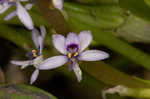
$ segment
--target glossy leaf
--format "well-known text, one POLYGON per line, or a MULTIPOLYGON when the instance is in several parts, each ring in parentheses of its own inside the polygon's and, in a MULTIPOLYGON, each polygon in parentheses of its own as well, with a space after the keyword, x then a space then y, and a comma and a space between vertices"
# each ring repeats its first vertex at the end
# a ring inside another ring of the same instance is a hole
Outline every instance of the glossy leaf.
POLYGON ((139 42, 146 43, 150 43, 150 38, 149 40, 150 36, 150 22, 138 17, 131 14, 129 14, 129 15, 125 21, 124 24, 123 24, 119 27, 116 29, 114 34, 123 38, 130 42, 139 42))
POLYGON ((56 97, 51 94, 40 89, 32 86, 22 85, 8 84, 4 84, 6 85, 1 85, 0 88, 0 98, 3 99, 5 98, 10 99, 38 99, 36 98, 41 99, 57 99, 56 97))

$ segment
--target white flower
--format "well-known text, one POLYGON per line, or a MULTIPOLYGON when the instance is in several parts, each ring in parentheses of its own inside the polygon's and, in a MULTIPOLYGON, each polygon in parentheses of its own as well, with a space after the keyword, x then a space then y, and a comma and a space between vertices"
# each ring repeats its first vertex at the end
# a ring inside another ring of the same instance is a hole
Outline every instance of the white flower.
POLYGON ((44 27, 42 25, 40 28, 41 32, 41 36, 38 30, 37 29, 33 29, 32 34, 32 39, 37 49, 38 50, 31 50, 33 51, 27 54, 30 56, 30 60, 24 61, 18 61, 12 60, 11 63, 17 65, 21 66, 22 70, 23 69, 28 66, 31 65, 32 65, 36 68, 32 75, 30 80, 30 84, 34 83, 38 76, 39 72, 38 66, 42 63, 43 59, 42 51, 44 43, 45 35, 46 35, 46 31, 44 27))
POLYGON ((27 29, 32 30, 34 27, 32 20, 32 19, 28 13, 26 9, 28 9, 28 10, 32 8, 32 4, 27 4, 24 9, 24 7, 23 7, 20 2, 23 2, 28 1, 30 0, 20 0, 20 1, 19 3, 19 0, 1 0, 0 3, 0 14, 4 12, 13 5, 17 6, 16 7, 16 11, 14 11, 7 15, 4 20, 6 20, 6 21, 11 19, 12 18, 17 15, 20 20, 25 26, 27 29))
POLYGON ((55 8, 56 8, 61 11, 63 7, 63 0, 52 0, 52 2, 55 8))
POLYGON ((52 69, 55 68, 59 67, 63 65, 67 62, 71 63, 70 64, 69 67, 69 71, 72 70, 74 71, 76 76, 77 76, 78 81, 81 81, 82 77, 82 73, 80 69, 78 64, 78 60, 87 61, 96 61, 105 59, 109 57, 110 56, 106 53, 102 51, 98 50, 90 50, 84 51, 88 46, 92 40, 92 36, 90 31, 83 31, 78 35, 77 35, 74 33, 69 33, 67 37, 66 38, 63 36, 58 34, 54 35, 53 36, 53 43, 55 47, 60 53, 64 54, 65 55, 56 56, 49 58, 42 62, 38 68, 42 70, 52 69))

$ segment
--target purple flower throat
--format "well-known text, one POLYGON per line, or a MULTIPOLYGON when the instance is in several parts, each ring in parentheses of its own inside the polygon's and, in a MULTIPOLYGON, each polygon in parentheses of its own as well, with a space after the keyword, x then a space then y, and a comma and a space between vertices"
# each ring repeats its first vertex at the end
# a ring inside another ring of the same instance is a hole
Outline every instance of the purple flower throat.
POLYGON ((67 51, 68 51, 67 55, 69 63, 70 63, 69 67, 69 71, 71 71, 72 70, 74 65, 77 61, 77 59, 79 55, 78 51, 79 47, 77 44, 71 44, 67 46, 67 51))

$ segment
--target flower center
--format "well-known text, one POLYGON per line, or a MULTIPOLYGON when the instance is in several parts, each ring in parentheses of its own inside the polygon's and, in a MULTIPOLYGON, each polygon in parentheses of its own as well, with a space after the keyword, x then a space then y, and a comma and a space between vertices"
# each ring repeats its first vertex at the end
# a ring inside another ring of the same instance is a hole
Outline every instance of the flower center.
POLYGON ((73 53, 78 52, 79 46, 76 44, 71 44, 67 46, 67 51, 71 53, 73 53))
POLYGON ((68 55, 67 53, 68 58, 73 62, 74 61, 75 61, 79 54, 78 52, 78 48, 79 48, 77 44, 71 44, 67 46, 68 55))
POLYGON ((72 53, 68 52, 67 56, 69 60, 70 65, 69 66, 69 71, 71 71, 72 70, 74 65, 73 64, 77 62, 77 58, 79 55, 79 53, 77 52, 72 53))
POLYGON ((68 55, 68 57, 72 62, 75 61, 76 57, 80 54, 78 52, 72 53, 68 52, 67 57, 68 55))
POLYGON ((38 57, 39 55, 40 57, 40 53, 39 50, 37 50, 33 49, 31 52, 27 53, 27 57, 28 55, 31 60, 32 60, 38 57))
POLYGON ((33 57, 35 57, 35 58, 39 56, 38 53, 38 51, 33 49, 32 52, 33 57))

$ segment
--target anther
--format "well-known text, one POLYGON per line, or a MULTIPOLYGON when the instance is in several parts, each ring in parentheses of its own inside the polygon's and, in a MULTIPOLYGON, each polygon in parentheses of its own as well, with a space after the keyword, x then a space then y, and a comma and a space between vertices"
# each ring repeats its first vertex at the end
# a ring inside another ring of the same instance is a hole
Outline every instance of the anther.
POLYGON ((32 50, 32 53, 36 53, 37 51, 36 50, 32 50))
POLYGON ((36 50, 32 50, 33 57, 38 57, 37 52, 36 50))
POLYGON ((68 57, 71 58, 72 56, 72 54, 70 53, 68 53, 68 57))
POLYGON ((74 53, 74 57, 78 56, 79 54, 80 53, 76 52, 74 53))

